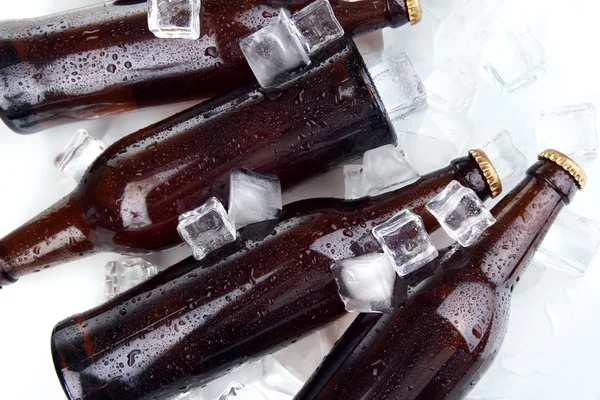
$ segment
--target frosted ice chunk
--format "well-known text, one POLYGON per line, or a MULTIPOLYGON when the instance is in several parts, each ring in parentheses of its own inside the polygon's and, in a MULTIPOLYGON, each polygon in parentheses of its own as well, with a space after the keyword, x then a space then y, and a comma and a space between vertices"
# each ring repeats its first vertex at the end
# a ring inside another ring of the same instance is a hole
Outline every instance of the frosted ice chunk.
POLYGON ((534 258, 533 263, 545 267, 551 267, 580 277, 584 275, 588 268, 600 245, 600 223, 577 214, 565 207, 561 212, 548 232, 546 236, 534 258))
POLYGON ((484 45, 482 49, 482 66, 485 79, 503 93, 509 93, 537 79, 547 71, 545 51, 530 32, 516 33, 508 32, 493 39, 484 45))
POLYGON ((263 376, 261 379, 260 383, 270 390, 282 393, 293 397, 301 388, 304 382, 296 376, 289 370, 282 365, 277 359, 272 356, 268 356, 263 359, 263 376))
POLYGON ((148 0, 148 26, 155 36, 161 38, 176 38, 197 40, 200 36, 200 0, 148 0))
POLYGON ((363 165, 346 165, 343 169, 344 176, 345 192, 345 199, 357 199, 363 197, 367 195, 367 191, 365 188, 363 181, 363 165))
POLYGON ((459 242, 462 246, 467 247, 474 243, 486 229, 493 225, 496 221, 473 190, 465 187, 456 181, 452 181, 444 190, 430 201, 426 206, 428 210, 438 221, 447 234, 459 242))
POLYGON ((481 148, 491 160, 500 178, 500 182, 509 182, 523 174, 528 166, 528 162, 526 157, 515 145, 509 132, 504 130, 492 139, 484 144, 481 148))
POLYGON ((287 10, 281 9, 277 20, 240 41, 240 47, 259 84, 265 88, 273 88, 281 85, 294 76, 294 71, 311 63, 310 56, 322 48, 343 36, 344 31, 335 17, 329 3, 324 0, 318 0, 301 10, 291 17, 287 10))
POLYGON ((543 110, 539 119, 536 124, 536 134, 539 150, 544 150, 550 148, 556 149, 574 158, 595 158, 598 145, 598 138, 595 106, 591 103, 584 103, 582 104, 543 110))
POLYGON ((104 143, 88 134, 87 130, 80 129, 74 135, 60 154, 54 159, 54 165, 66 175, 76 181, 79 182, 91 164, 103 153, 106 148, 104 143))
POLYGON ((150 278, 158 273, 158 268, 144 259, 138 258, 134 258, 121 261, 107 263, 105 269, 106 276, 105 281, 105 297, 110 300, 117 295, 133 287, 150 278))
POLYGON ((191 211, 184 213, 179 216, 179 223, 177 228, 180 236, 192 250, 194 258, 198 260, 203 259, 206 255, 228 243, 235 241, 236 237, 236 229, 229 220, 226 212, 223 206, 219 200, 213 197, 201 206, 191 211))
POLYGON ((402 277, 410 273, 415 271, 437 257, 438 253, 429 236, 420 217, 408 210, 403 210, 384 223, 373 228, 372 233, 383 249, 385 253, 391 257, 394 262, 394 267, 397 274, 402 277))
POLYGON ((442 110, 455 110, 465 112, 470 108, 476 91, 476 79, 465 72, 455 69, 443 68, 439 68, 434 70, 428 78, 424 82, 428 97, 429 104, 442 110))
POLYGON ((425 87, 407 54, 402 53, 386 59, 380 64, 372 68, 370 72, 378 92, 391 119, 402 119, 415 112, 427 106, 427 98, 425 87))
POLYGON ((417 180, 420 176, 408 162, 401 151, 391 144, 365 152, 363 162, 363 171, 362 175, 363 183, 363 187, 367 190, 368 194, 373 196, 393 190, 417 180))
POLYGON ((422 124, 420 133, 440 138, 447 141, 459 152, 463 152, 467 144, 474 136, 475 128, 473 123, 465 114, 454 111, 448 111, 444 112, 428 112, 424 122, 422 124))
POLYGON ((246 169, 239 169, 231 171, 230 180, 229 211, 228 209, 229 220, 235 225, 236 229, 255 223, 277 219, 282 209, 282 194, 280 181, 276 178, 265 176, 246 169))
POLYGON ((419 174, 423 175, 448 165, 449 161, 455 158, 459 153, 455 146, 447 140, 442 139, 425 134, 399 131, 397 131, 398 143, 398 148, 403 151, 408 161, 419 174))
POLYGON ((385 313, 391 312, 394 287, 396 277, 393 260, 386 254, 376 253, 359 257, 346 259, 338 261, 332 265, 331 269, 338 287, 339 294, 345 305, 346 310, 350 312, 385 313))

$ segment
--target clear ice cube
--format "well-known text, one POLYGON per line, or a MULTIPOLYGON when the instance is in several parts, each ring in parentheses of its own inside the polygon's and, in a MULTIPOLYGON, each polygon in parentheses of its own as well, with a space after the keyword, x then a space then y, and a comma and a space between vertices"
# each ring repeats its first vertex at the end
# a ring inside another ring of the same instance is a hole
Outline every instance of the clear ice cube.
POLYGON ((363 165, 346 165, 343 169, 344 176, 345 192, 345 199, 356 199, 361 198, 367 195, 367 192, 364 186, 363 181, 363 165))
POLYGON ((200 0, 148 0, 148 26, 155 36, 161 38, 175 38, 197 40, 200 36, 200 0))
POLYGON ((346 310, 350 312, 381 313, 389 313, 392 309, 392 299, 396 277, 393 260, 386 254, 376 253, 359 257, 346 259, 338 261, 332 265, 331 269, 338 287, 339 294, 345 305, 346 310))
POLYGON ((432 199, 426 206, 428 210, 438 221, 446 233, 465 247, 470 246, 480 237, 482 233, 496 222, 495 218, 491 214, 473 190, 465 187, 456 181, 452 181, 443 191, 432 199))
POLYGON ((403 153, 399 149, 392 145, 388 145, 365 152, 363 161, 362 184, 369 195, 373 196, 397 189, 398 188, 411 183, 420 178, 420 176, 408 162, 403 153))
POLYGON ((408 210, 403 210, 384 223, 373 228, 372 233, 382 247, 384 251, 394 262, 394 267, 397 274, 401 277, 415 271, 437 257, 438 253, 429 236, 420 217, 408 210))
POLYGON ((600 223, 577 214, 565 207, 561 212, 548 232, 533 260, 534 264, 544 267, 551 267, 573 275, 581 277, 585 274, 600 245, 600 223))
POLYGON ((482 145, 481 149, 487 154, 494 166, 500 178, 500 182, 507 183, 519 178, 523 175, 528 165, 527 158, 515 145, 509 132, 504 130, 489 141, 482 145))
POLYGON ((255 223, 273 220, 277 219, 282 209, 282 194, 280 181, 276 178, 262 175, 246 169, 240 169, 231 171, 230 180, 229 211, 228 209, 229 220, 235 225, 236 229, 255 223))
POLYGON ((105 269, 106 276, 105 281, 105 297, 110 300, 117 295, 137 285, 150 278, 158 273, 158 268, 144 259, 138 258, 134 258, 121 261, 107 263, 105 269))
POLYGON ((434 107, 444 111, 453 110, 464 112, 468 111, 472 103, 476 90, 476 79, 469 74, 458 69, 444 68, 439 68, 434 70, 428 78, 424 82, 428 97, 429 104, 434 107))
POLYGON ((510 93, 527 84, 536 80, 544 74, 547 68, 545 51, 532 34, 527 31, 522 33, 510 32, 497 36, 483 46, 482 51, 482 66, 485 79, 503 93, 510 93))
POLYGON ((196 260, 201 260, 208 254, 224 245, 235 241, 236 237, 236 229, 230 221, 226 212, 223 206, 219 200, 213 197, 201 206, 191 211, 184 213, 179 216, 179 223, 177 228, 180 236, 193 251, 193 255, 196 260))
POLYGON ((88 134, 87 130, 80 129, 74 135, 60 154, 54 159, 54 165, 66 175, 76 181, 79 182, 91 164, 103 153, 106 148, 104 143, 88 134))
POLYGON ((292 25, 296 31, 299 38, 309 55, 313 54, 344 35, 344 31, 336 17, 330 4, 327 0, 316 0, 292 16, 292 25))
POLYGON ((384 59, 382 63, 377 65, 370 70, 371 75, 388 114, 392 120, 405 118, 411 114, 427 106, 427 96, 424 85, 420 78, 411 61, 406 53, 400 53, 400 54, 384 59))
POLYGON ((421 133, 417 133, 397 131, 398 143, 398 148, 402 150, 407 160, 419 174, 424 175, 442 167, 446 167, 450 161, 456 157, 459 153, 455 146, 447 140, 421 133))
POLYGON ((544 150, 550 148, 556 149, 574 158, 595 158, 598 145, 598 138, 595 106, 591 103, 584 103, 582 104, 543 110, 535 128, 539 150, 544 150))

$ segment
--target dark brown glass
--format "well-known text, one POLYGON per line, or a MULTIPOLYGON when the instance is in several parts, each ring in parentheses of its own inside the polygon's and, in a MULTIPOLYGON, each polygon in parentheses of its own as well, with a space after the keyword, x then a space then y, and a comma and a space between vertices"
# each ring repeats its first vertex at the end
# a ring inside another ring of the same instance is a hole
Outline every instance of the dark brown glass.
POLYGON ((454 179, 471 188, 483 199, 490 197, 490 190, 478 165, 470 156, 452 162, 450 166, 422 178, 414 184, 377 197, 351 201, 336 199, 310 199, 285 206, 280 222, 272 235, 263 241, 232 244, 202 261, 185 260, 99 307, 61 322, 55 327, 52 337, 52 350, 57 372, 66 393, 72 399, 127 399, 165 398, 191 387, 202 385, 226 373, 234 367, 291 343, 308 333, 331 322, 346 313, 329 267, 335 260, 381 251, 370 230, 402 209, 408 208, 421 215, 428 230, 437 227, 435 219, 425 211, 425 204, 454 179))
MULTIPOLYGON (((220 93, 225 93, 254 81, 254 77, 239 48, 240 39, 268 24, 282 7, 294 12, 310 4, 312 0, 203 0, 201 6, 201 36, 200 40, 158 39, 147 28, 147 5, 145 1, 114 1, 86 8, 34 19, 0 21, 0 96, 0 117, 16 133, 33 133, 65 122, 94 118, 144 107, 209 98, 220 93)), ((397 27, 409 22, 405 0, 362 0, 358 1, 330 0, 336 15, 348 35, 353 36, 390 26, 397 27)))
POLYGON ((103 251, 112 251, 126 254, 145 253, 170 247, 182 242, 176 230, 179 214, 197 208, 213 195, 227 204, 230 171, 234 168, 247 168, 262 174, 276 175, 285 189, 298 182, 361 154, 368 149, 395 142, 395 134, 362 60, 352 42, 347 40, 331 48, 331 54, 277 92, 264 93, 254 85, 201 104, 126 137, 109 147, 92 165, 75 191, 52 207, 0 240, 0 286, 16 281, 19 277, 54 265, 103 251))
POLYGON ((437 265, 438 272, 431 281, 394 314, 380 317, 367 315, 360 315, 324 362, 325 368, 319 368, 294 399, 348 400, 354 399, 401 400, 461 399, 476 384, 493 360, 503 340, 507 326, 512 291, 560 210, 571 201, 577 190, 577 183, 567 172, 550 160, 536 162, 528 171, 528 176, 491 211, 498 221, 470 248, 454 246, 437 265))

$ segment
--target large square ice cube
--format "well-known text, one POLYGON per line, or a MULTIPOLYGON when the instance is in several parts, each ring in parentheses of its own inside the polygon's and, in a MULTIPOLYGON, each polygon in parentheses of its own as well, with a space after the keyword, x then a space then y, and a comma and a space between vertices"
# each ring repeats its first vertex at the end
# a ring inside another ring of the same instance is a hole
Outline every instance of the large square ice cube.
POLYGON ((313 54, 344 35, 344 30, 335 16, 332 8, 330 4, 327 0, 316 0, 292 16, 292 20, 293 26, 304 47, 309 55, 313 54))
POLYGON ((116 262, 109 262, 106 264, 105 271, 106 276, 105 281, 105 297, 110 300, 117 295, 137 285, 158 273, 158 268, 144 259, 138 258, 133 258, 127 260, 116 262))
POLYGON ((240 47, 259 84, 265 88, 277 87, 289 79, 291 71, 297 68, 308 65, 310 61, 309 55, 296 33, 288 12, 282 9, 279 14, 278 19, 256 32, 240 41, 240 47))
POLYGON ((528 164, 526 156, 516 147, 509 132, 504 130, 489 141, 484 144, 481 148, 491 160, 500 178, 500 182, 509 182, 521 176, 525 171, 528 164))
POLYGON ((363 185, 366 189, 369 195, 373 196, 393 190, 417 180, 420 176, 408 162, 402 152, 393 145, 387 145, 382 147, 368 151, 364 154, 362 180, 363 178, 363 185))
POLYGON ((203 259, 206 255, 228 243, 235 241, 236 237, 236 229, 230 221, 224 208, 220 201, 213 197, 201 206, 194 210, 184 213, 179 216, 179 223, 177 228, 180 236, 192 250, 194 258, 198 260, 203 259))
POLYGON ((373 228, 372 233, 383 249, 385 253, 391 257, 394 262, 394 267, 397 274, 402 277, 415 271, 437 257, 438 253, 429 236, 420 217, 408 210, 403 210, 384 223, 373 228))
POLYGON ((339 293, 347 311, 351 312, 384 313, 391 312, 394 287, 396 276, 394 269, 393 260, 386 254, 376 253, 359 257, 341 260, 333 264, 331 268, 338 287, 339 293))
POLYGON ((106 148, 105 144, 91 136, 85 129, 80 129, 74 135, 60 154, 54 159, 54 165, 66 175, 76 181, 79 182, 91 164, 103 153, 106 148))
POLYGON ((194 40, 200 38, 200 0, 148 0, 148 26, 155 36, 161 38, 173 38, 190 39, 194 40))
POLYGON ((543 110, 535 128, 538 145, 540 151, 550 148, 556 149, 571 157, 578 158, 595 158, 598 145, 598 138, 595 106, 591 103, 583 103, 583 104, 554 108, 543 110))
POLYGON ((509 93, 537 79, 546 72, 546 52, 531 33, 527 32, 508 32, 493 39, 484 45, 482 49, 482 66, 485 79, 503 93, 509 93))
POLYGON ((277 219, 282 209, 282 194, 280 181, 276 178, 262 175, 246 169, 240 169, 231 171, 230 180, 229 211, 228 209, 229 220, 239 229, 250 224, 277 219))
POLYGON ((600 223, 596 221, 583 217, 565 207, 561 212, 548 232, 546 236, 534 258, 534 263, 541 266, 554 268, 578 276, 583 276, 588 268, 600 245, 600 223))
POLYGON ((468 73, 457 69, 445 68, 439 68, 434 70, 424 83, 428 96, 429 104, 444 111, 455 110, 465 112, 470 108, 476 91, 476 79, 468 73))
POLYGON ((432 199, 426 206, 428 210, 438 221, 447 234, 459 242, 462 246, 467 247, 474 243, 486 229, 493 225, 496 221, 473 190, 465 187, 456 181, 452 181, 443 191, 432 199))
POLYGON ((370 70, 373 79, 378 92, 391 119, 402 119, 415 112, 427 106, 427 98, 425 87, 411 61, 406 53, 401 53, 392 57, 388 58, 370 70))

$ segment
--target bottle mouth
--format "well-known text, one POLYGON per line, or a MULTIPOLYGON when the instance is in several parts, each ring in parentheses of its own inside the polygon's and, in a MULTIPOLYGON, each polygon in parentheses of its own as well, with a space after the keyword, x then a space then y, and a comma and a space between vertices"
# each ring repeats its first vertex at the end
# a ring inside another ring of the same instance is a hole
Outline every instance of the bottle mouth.
POLYGON ((556 150, 549 149, 540 153, 538 156, 539 160, 545 159, 553 162, 565 170, 576 182, 580 190, 583 190, 587 182, 587 175, 581 166, 576 162, 566 155, 556 150))
POLYGON ((422 10, 420 2, 420 0, 406 0, 407 10, 409 18, 410 24, 414 25, 420 22, 422 18, 422 10))
POLYGON ((485 178, 491 193, 491 197, 494 198, 500 195, 503 189, 500 177, 496 169, 490 159, 484 151, 480 149, 473 149, 469 151, 469 155, 475 160, 483 174, 485 178))

